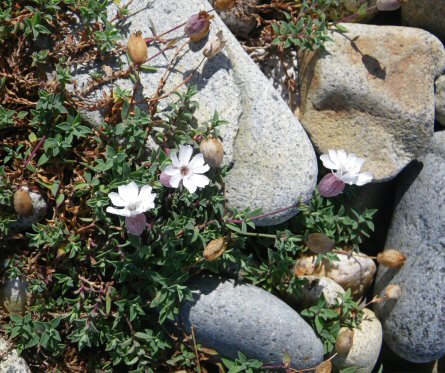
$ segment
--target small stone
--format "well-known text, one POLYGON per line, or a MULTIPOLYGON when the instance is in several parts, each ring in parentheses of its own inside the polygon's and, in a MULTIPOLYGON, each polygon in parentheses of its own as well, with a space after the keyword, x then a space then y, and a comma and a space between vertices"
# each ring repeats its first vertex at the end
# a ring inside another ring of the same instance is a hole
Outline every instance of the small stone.
POLYGON ((436 120, 443 126, 445 126, 445 75, 442 75, 437 79, 435 84, 436 86, 436 94, 435 98, 436 108, 436 120))
POLYGON ((11 229, 15 231, 20 231, 28 229, 33 225, 41 221, 46 215, 48 209, 48 205, 43 197, 40 192, 34 191, 28 191, 29 196, 32 201, 32 214, 26 216, 21 214, 18 218, 18 220, 11 225, 11 229))
POLYGON ((337 300, 341 294, 345 294, 345 290, 338 284, 333 280, 327 277, 306 276, 302 276, 301 279, 307 280, 303 286, 301 290, 302 290, 301 295, 298 299, 298 306, 302 308, 308 308, 314 305, 319 298, 323 295, 326 301, 327 306, 332 307, 337 305, 337 300))
POLYGON ((4 283, 1 289, 0 297, 1 305, 7 310, 9 314, 23 314, 25 310, 27 299, 27 288, 26 283, 18 279, 13 280, 9 280, 4 283))
MULTIPOLYGON (((335 367, 339 369, 345 369, 349 367, 356 367, 356 373, 371 373, 376 363, 380 353, 383 337, 381 324, 373 312, 368 309, 363 309, 364 313, 362 321, 358 328, 353 328, 353 334, 352 345, 347 355, 338 354, 332 361, 335 367)), ((350 329, 345 328, 341 328, 340 334, 350 329)))
POLYGON ((18 356, 17 350, 13 349, 11 345, 4 339, 0 336, 0 372, 5 373, 32 373, 29 367, 24 359, 18 356))
POLYGON ((357 255, 353 255, 348 259, 348 255, 336 253, 339 259, 338 261, 330 261, 324 258, 320 264, 315 265, 317 259, 316 255, 307 256, 297 259, 296 266, 302 274, 303 271, 305 275, 311 275, 319 277, 327 277, 333 280, 340 285, 346 290, 350 288, 354 296, 358 298, 367 290, 373 281, 376 270, 376 266, 373 260, 363 254, 357 255))
POLYGON ((347 356, 351 349, 353 344, 354 335, 354 331, 350 329, 346 328, 344 328, 339 334, 336 339, 335 348, 335 352, 342 356, 347 356))
POLYGON ((363 171, 370 171, 374 176, 375 181, 385 181, 393 178, 409 163, 425 151, 432 137, 434 128, 434 78, 445 69, 445 51, 441 42, 427 31, 404 27, 352 24, 344 24, 348 31, 344 34, 336 33, 331 34, 332 41, 325 43, 326 51, 311 52, 303 54, 300 60, 301 82, 301 96, 300 119, 319 153, 326 153, 330 149, 343 149, 365 159, 363 171))
POLYGON ((290 307, 278 298, 262 289, 248 284, 236 283, 232 280, 221 280, 211 277, 201 277, 192 281, 190 286, 193 291, 194 301, 185 301, 182 305, 180 311, 180 317, 187 333, 191 333, 192 325, 197 341, 201 344, 217 351, 223 356, 234 359, 238 356, 238 350, 250 358, 257 359, 268 365, 281 365, 286 352, 290 355, 292 365, 301 369, 313 367, 320 363, 323 359, 323 345, 309 325, 290 307))

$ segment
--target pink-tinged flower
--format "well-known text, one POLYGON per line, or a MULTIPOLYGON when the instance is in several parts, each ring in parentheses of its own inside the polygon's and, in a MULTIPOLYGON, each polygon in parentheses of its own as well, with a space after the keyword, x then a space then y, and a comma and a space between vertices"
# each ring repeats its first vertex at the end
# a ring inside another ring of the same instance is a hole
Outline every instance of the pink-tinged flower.
POLYGON ((346 184, 362 186, 372 181, 373 175, 369 172, 360 173, 360 170, 365 160, 361 158, 357 157, 353 154, 347 154, 344 150, 329 150, 328 154, 323 154, 320 158, 324 166, 332 171, 332 174, 325 176, 320 182, 318 188, 322 196, 327 197, 332 197, 340 194, 343 190, 346 184))
POLYGON ((163 171, 160 175, 160 179, 159 180, 163 186, 170 188, 174 188, 173 187, 170 183, 171 176, 168 175, 164 172, 163 171))
POLYGON ((127 229, 127 232, 131 234, 136 236, 140 236, 143 232, 147 226, 147 222, 145 214, 138 214, 138 215, 127 217, 125 219, 125 225, 127 229))
POLYGON ((171 177, 168 183, 174 188, 178 188, 181 183, 190 193, 194 193, 198 187, 202 188, 208 185, 210 181, 208 177, 203 174, 211 168, 205 163, 203 155, 200 153, 191 158, 193 153, 193 148, 189 145, 181 145, 179 151, 179 157, 176 151, 171 153, 170 157, 172 164, 165 169, 163 173, 171 177))
POLYGON ((318 190, 321 196, 326 197, 334 197, 342 193, 344 189, 346 184, 332 173, 328 173, 330 174, 325 175, 318 185, 318 190))
POLYGON ((142 187, 140 191, 136 183, 132 181, 130 184, 124 185, 118 187, 118 193, 112 192, 107 194, 114 206, 122 207, 118 209, 110 206, 105 210, 110 213, 126 217, 136 216, 143 213, 155 207, 154 202, 156 195, 152 193, 152 187, 147 185, 142 187))

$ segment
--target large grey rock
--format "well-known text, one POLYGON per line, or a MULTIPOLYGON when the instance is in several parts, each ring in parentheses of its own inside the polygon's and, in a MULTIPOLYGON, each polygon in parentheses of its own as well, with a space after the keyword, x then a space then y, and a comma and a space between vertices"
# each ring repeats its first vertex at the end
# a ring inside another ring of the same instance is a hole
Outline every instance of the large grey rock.
POLYGON ((23 358, 19 357, 17 353, 17 350, 13 349, 9 343, 0 336, 0 373, 32 373, 26 362, 23 358))
POLYGON ((194 297, 194 302, 186 301, 181 308, 180 316, 187 332, 190 333, 193 326, 197 340, 205 346, 215 349, 224 356, 231 358, 238 357, 238 350, 251 358, 255 358, 267 364, 282 364, 283 358, 286 351, 290 354, 292 366, 302 369, 315 366, 323 360, 323 345, 309 325, 289 306, 276 297, 262 289, 248 284, 236 283, 232 280, 221 281, 211 277, 204 277, 193 280, 192 286, 194 297))
POLYGON ((437 132, 428 153, 421 157, 402 174, 398 190, 398 200, 385 247, 399 249, 407 256, 406 264, 400 270, 390 269, 380 266, 375 287, 375 294, 381 294, 389 283, 400 285, 403 295, 398 299, 375 305, 376 313, 383 325, 386 344, 397 354, 407 360, 420 363, 431 362, 445 355, 445 289, 444 285, 445 263, 445 192, 443 185, 445 178, 445 132, 437 132))
POLYGON ((445 126, 445 75, 441 75, 436 81, 436 119, 441 125, 445 126))
MULTIPOLYGON (((201 104, 193 116, 199 125, 211 119, 215 110, 219 112, 221 118, 229 122, 221 128, 225 151, 225 162, 234 164, 226 183, 226 196, 229 208, 235 208, 240 210, 261 208, 266 213, 294 204, 300 197, 306 202, 311 196, 316 184, 317 168, 315 154, 305 131, 284 102, 217 15, 216 13, 211 28, 211 37, 221 28, 228 42, 224 52, 213 59, 203 63, 191 83, 197 85, 199 92, 195 99, 201 104)), ((151 36, 150 21, 154 23, 159 34, 185 21, 192 15, 204 9, 210 9, 210 5, 204 0, 155 1, 149 4, 143 0, 136 0, 131 3, 128 33, 141 30, 145 37, 151 36)), ((184 49, 163 91, 168 92, 178 86, 202 60, 203 41, 184 49)), ((137 102, 143 96, 152 97, 175 51, 170 49, 150 62, 159 71, 152 73, 141 73, 142 91, 137 93, 137 102)), ((101 66, 77 66, 73 72, 76 81, 75 90, 79 92, 86 88, 90 79, 88 74, 94 67, 100 70, 101 66)), ((297 209, 292 209, 256 222, 260 225, 279 223, 295 215, 297 209)), ((103 94, 110 91, 110 86, 102 86, 88 95, 89 100, 96 102, 102 98, 103 94)), ((84 114, 96 123, 104 120, 99 111, 89 111, 84 114)), ((113 83, 123 88, 132 89, 131 80, 120 79, 113 83)), ((115 62, 114 68, 125 69, 128 63, 122 58, 119 63, 115 62)), ((169 100, 165 100, 159 107, 160 112, 165 111, 169 100)), ((182 35, 184 30, 180 29, 168 35, 172 37, 182 35)), ((149 47, 149 57, 158 50, 153 47, 149 47)), ((109 17, 113 18, 115 6, 111 5, 109 17)))
POLYGON ((402 3, 402 24, 413 27, 421 28, 429 31, 441 38, 443 40, 445 40, 445 0, 410 0, 402 3))
POLYGON ((300 119, 310 136, 319 153, 325 153, 330 149, 343 149, 365 159, 363 171, 371 171, 378 182, 393 178, 412 160, 418 157, 425 150, 433 134, 435 105, 434 100, 434 79, 445 69, 445 51, 441 43, 437 38, 425 31, 404 27, 351 24, 343 24, 350 31, 345 34, 332 33, 332 42, 326 43, 326 51, 305 54, 300 62, 301 83, 301 96, 300 119))

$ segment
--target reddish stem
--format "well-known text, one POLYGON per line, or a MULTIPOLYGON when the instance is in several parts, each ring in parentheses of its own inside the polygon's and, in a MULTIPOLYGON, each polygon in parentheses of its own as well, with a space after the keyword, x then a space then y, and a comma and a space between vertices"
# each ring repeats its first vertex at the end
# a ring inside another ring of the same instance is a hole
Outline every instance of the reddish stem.
POLYGON ((26 167, 35 155, 39 148, 42 146, 46 139, 46 138, 45 134, 31 153, 27 160, 26 161, 24 165, 24 168, 26 168, 26 167))

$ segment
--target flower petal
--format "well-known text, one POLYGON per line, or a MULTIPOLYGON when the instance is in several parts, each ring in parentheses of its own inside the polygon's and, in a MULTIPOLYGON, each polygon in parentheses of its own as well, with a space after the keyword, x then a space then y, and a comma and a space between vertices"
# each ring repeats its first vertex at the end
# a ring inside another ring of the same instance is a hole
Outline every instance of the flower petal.
POLYGON ((191 175, 190 178, 191 182, 198 187, 202 187, 201 188, 206 186, 210 183, 210 179, 207 176, 195 174, 193 175, 191 175))
POLYGON ((192 146, 188 145, 181 145, 179 151, 179 161, 181 165, 181 166, 189 164, 191 157, 193 153, 193 149, 192 146))
POLYGON ((205 165, 203 166, 191 169, 191 174, 202 174, 206 172, 210 169, 210 167, 209 165, 205 165))
POLYGON ((120 186, 118 188, 119 195, 123 201, 124 201, 128 204, 130 204, 136 202, 138 198, 139 190, 139 189, 136 183, 132 181, 129 184, 120 186))
POLYGON ((177 167, 178 168, 182 167, 181 166, 180 161, 178 159, 177 152, 172 152, 170 156, 170 158, 172 162, 173 166, 177 167))
POLYGON ((329 157, 331 161, 335 166, 335 169, 339 169, 341 166, 338 155, 336 150, 332 150, 332 149, 328 151, 329 157))
POLYGON ((352 185, 356 183, 358 176, 357 174, 352 174, 347 172, 345 173, 336 172, 335 175, 345 183, 352 185))
POLYGON ((152 194, 152 187, 148 185, 144 185, 141 189, 139 193, 138 199, 139 201, 143 201, 147 200, 154 201, 156 194, 152 194))
POLYGON ((117 209, 113 207, 109 206, 108 208, 107 206, 106 212, 117 215, 122 216, 131 216, 131 211, 125 208, 123 209, 117 209))
POLYGON ((205 162, 204 159, 203 154, 199 153, 193 157, 188 166, 189 166, 190 169, 198 168, 204 166, 205 162))
POLYGON ((153 197, 147 198, 146 200, 142 201, 136 210, 137 211, 141 213, 143 213, 155 207, 154 199, 156 196, 156 194, 152 194, 153 197))
POLYGON ((167 175, 171 176, 175 175, 180 174, 180 169, 175 166, 171 165, 169 166, 167 166, 165 170, 162 172, 165 173, 167 175))
POLYGON ((178 188, 179 186, 179 184, 183 177, 180 173, 178 173, 174 175, 171 175, 170 182, 169 180, 170 185, 174 188, 178 188))
POLYGON ((342 168, 346 165, 347 158, 347 154, 345 150, 341 149, 337 151, 337 155, 338 163, 342 168))
POLYGON ((192 180, 192 176, 194 175, 187 175, 183 180, 183 184, 186 189, 191 193, 194 193, 197 189, 197 187, 192 180))
POLYGON ((361 186, 370 182, 373 180, 373 177, 372 173, 368 172, 366 172, 358 175, 358 178, 356 182, 356 185, 361 186))
POLYGON ((110 199, 113 205, 118 207, 122 207, 126 206, 126 204, 124 200, 115 192, 112 192, 108 194, 108 196, 110 199))
POLYGON ((337 165, 333 162, 329 156, 330 155, 324 154, 320 156, 320 160, 322 161, 324 167, 331 170, 335 170, 337 169, 337 165))
POLYGON ((163 186, 170 188, 172 188, 172 185, 170 183, 171 176, 166 174, 165 172, 162 172, 160 176, 159 180, 163 186))

